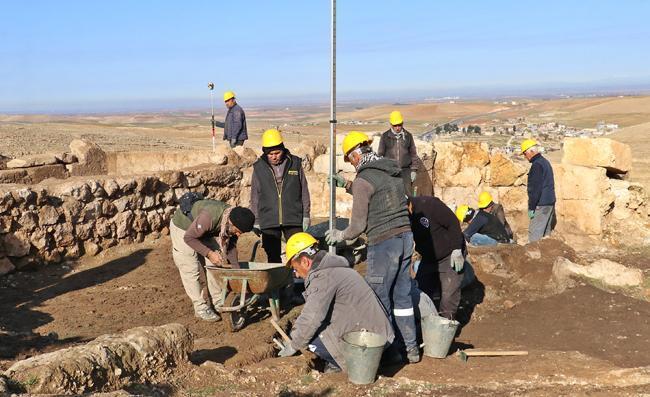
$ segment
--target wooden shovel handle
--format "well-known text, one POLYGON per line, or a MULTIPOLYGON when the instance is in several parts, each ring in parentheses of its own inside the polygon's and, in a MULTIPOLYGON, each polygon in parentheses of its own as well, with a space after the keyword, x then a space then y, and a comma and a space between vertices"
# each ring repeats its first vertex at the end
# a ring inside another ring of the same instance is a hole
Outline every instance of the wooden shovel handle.
POLYGON ((286 342, 291 343, 291 339, 290 338, 285 332, 277 323, 275 320, 271 319, 270 320, 270 321, 272 325, 278 332, 286 342))
POLYGON ((466 356, 470 357, 475 356, 523 356, 528 355, 528 351, 482 351, 464 350, 463 352, 466 356))

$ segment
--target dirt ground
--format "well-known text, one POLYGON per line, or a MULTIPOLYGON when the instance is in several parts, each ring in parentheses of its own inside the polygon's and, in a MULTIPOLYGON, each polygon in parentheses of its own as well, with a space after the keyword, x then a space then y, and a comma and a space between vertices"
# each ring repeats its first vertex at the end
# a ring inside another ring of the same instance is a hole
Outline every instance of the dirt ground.
MULTIPOLYGON (((479 282, 464 290, 461 315, 468 322, 460 333, 453 348, 528 350, 529 356, 505 358, 474 358, 464 364, 454 355, 441 360, 425 357, 421 363, 402 367, 383 368, 376 384, 358 387, 347 382, 344 374, 324 375, 310 368, 304 357, 274 358, 272 339, 275 333, 268 321, 269 315, 262 309, 254 311, 249 324, 238 333, 227 332, 223 323, 208 323, 196 319, 171 258, 169 238, 164 238, 133 246, 117 247, 96 257, 28 273, 16 273, 0 279, 0 339, 0 369, 5 369, 16 360, 90 340, 102 334, 118 332, 141 325, 158 325, 174 322, 185 324, 196 338, 190 364, 179 367, 167 382, 153 385, 132 385, 125 392, 150 395, 206 396, 215 395, 288 395, 309 396, 344 395, 374 396, 419 395, 475 396, 482 395, 641 395, 650 391, 650 303, 583 284, 559 294, 522 293, 527 289, 544 284, 550 273, 550 265, 557 255, 573 256, 563 244, 550 239, 531 248, 549 254, 548 258, 520 260, 523 247, 500 248, 496 251, 505 262, 506 271, 526 280, 525 284, 508 284, 510 279, 476 269, 479 282)), ((299 313, 300 306, 284 312, 281 324, 287 328, 299 313)), ((245 236, 240 246, 243 259, 249 256, 253 236, 245 236)), ((648 259, 636 267, 648 269, 648 259)), ((472 254, 485 255, 485 248, 472 254)))

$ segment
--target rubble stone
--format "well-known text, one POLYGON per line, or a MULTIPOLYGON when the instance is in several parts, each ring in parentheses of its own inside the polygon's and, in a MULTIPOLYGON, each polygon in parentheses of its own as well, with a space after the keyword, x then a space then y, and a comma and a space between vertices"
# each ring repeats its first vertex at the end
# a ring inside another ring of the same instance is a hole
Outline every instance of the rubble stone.
POLYGON ((32 167, 55 164, 57 163, 57 159, 55 155, 51 154, 40 154, 36 155, 25 156, 20 158, 16 158, 11 160, 6 163, 6 168, 8 169, 25 168, 32 167))
POLYGON ((9 233, 2 235, 2 239, 4 250, 6 255, 12 257, 22 257, 27 255, 30 251, 31 246, 28 237, 24 231, 18 231, 14 233, 9 233))
POLYGON ((6 274, 10 273, 15 270, 15 266, 13 264, 8 258, 4 257, 3 257, 1 258, 0 259, 0 276, 6 275, 6 274))
POLYGON ((107 172, 107 155, 98 145, 88 140, 80 139, 75 139, 70 144, 71 154, 78 158, 78 163, 72 163, 67 166, 71 175, 75 176, 96 175, 105 175, 107 172))

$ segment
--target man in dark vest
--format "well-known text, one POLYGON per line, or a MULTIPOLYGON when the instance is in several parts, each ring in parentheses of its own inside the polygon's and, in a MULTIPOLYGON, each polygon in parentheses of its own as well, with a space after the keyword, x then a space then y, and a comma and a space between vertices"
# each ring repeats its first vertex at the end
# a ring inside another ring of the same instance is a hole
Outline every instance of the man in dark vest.
POLYGON ((394 160, 401 169, 401 174, 407 194, 413 194, 413 185, 417 176, 417 153, 415 143, 412 134, 403 127, 403 117, 400 111, 392 111, 389 116, 389 121, 391 128, 383 133, 381 137, 377 153, 379 155, 394 160))
POLYGON ((411 297, 412 281, 409 273, 413 251, 413 235, 411 231, 404 186, 401 177, 401 170, 394 161, 377 155, 369 145, 373 142, 364 132, 352 131, 343 140, 342 147, 345 158, 356 168, 357 176, 353 182, 349 182, 339 175, 332 176, 333 182, 339 187, 345 187, 353 196, 352 213, 348 228, 342 231, 335 229, 326 233, 326 241, 331 245, 356 238, 365 231, 368 239, 367 270, 366 279, 379 298, 397 326, 399 341, 405 345, 403 351, 410 363, 416 363, 421 359, 416 337, 415 313, 411 297))
POLYGON ((511 241, 504 226, 497 217, 483 209, 477 211, 465 205, 460 205, 456 211, 456 215, 460 223, 469 223, 468 227, 464 231, 465 238, 470 244, 479 246, 488 245, 497 245, 497 243, 510 243, 511 241))
POLYGON ((281 263, 281 244, 282 234, 287 241, 292 235, 307 229, 310 223, 310 197, 307 182, 302 165, 302 158, 293 155, 285 148, 281 134, 277 129, 270 129, 264 132, 262 139, 262 147, 263 153, 253 166, 250 207, 255 215, 256 221, 255 228, 261 231, 263 246, 269 262, 274 263, 281 263))
POLYGON ((506 218, 504 209, 502 205, 493 201, 493 199, 490 193, 486 191, 480 193, 478 201, 478 208, 485 211, 490 213, 496 217, 503 225, 506 231, 508 238, 513 241, 514 237, 512 230, 506 218))
MULTIPOLYGON (((204 258, 208 259, 213 265, 224 267, 239 267, 236 245, 239 235, 252 230, 254 222, 254 216, 250 210, 240 207, 232 207, 221 201, 207 199, 197 201, 193 204, 189 215, 184 214, 180 207, 176 210, 170 223, 170 231, 173 259, 179 271, 184 288, 188 296, 192 301, 196 316, 207 321, 218 321, 220 317, 205 300, 201 292, 200 274, 203 272, 204 258)), ((208 291, 212 299, 213 306, 217 307, 221 305, 221 285, 208 271, 206 277, 208 291)))

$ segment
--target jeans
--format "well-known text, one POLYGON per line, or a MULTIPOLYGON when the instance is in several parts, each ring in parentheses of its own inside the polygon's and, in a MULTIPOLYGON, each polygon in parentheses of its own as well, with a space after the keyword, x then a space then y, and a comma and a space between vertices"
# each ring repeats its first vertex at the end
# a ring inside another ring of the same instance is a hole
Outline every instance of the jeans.
POLYGON ((470 239, 470 244, 478 246, 492 246, 497 245, 498 241, 486 235, 478 233, 475 233, 470 239))
POLYGON ((393 323, 397 338, 404 343, 407 351, 417 348, 415 316, 411 294, 412 285, 409 271, 413 250, 413 234, 409 231, 368 247, 367 262, 368 266, 366 280, 382 303, 393 323))
POLYGON ((536 208, 534 217, 530 220, 529 231, 529 242, 534 242, 539 240, 545 236, 550 235, 556 224, 555 206, 551 205, 552 206, 537 206, 536 208))

